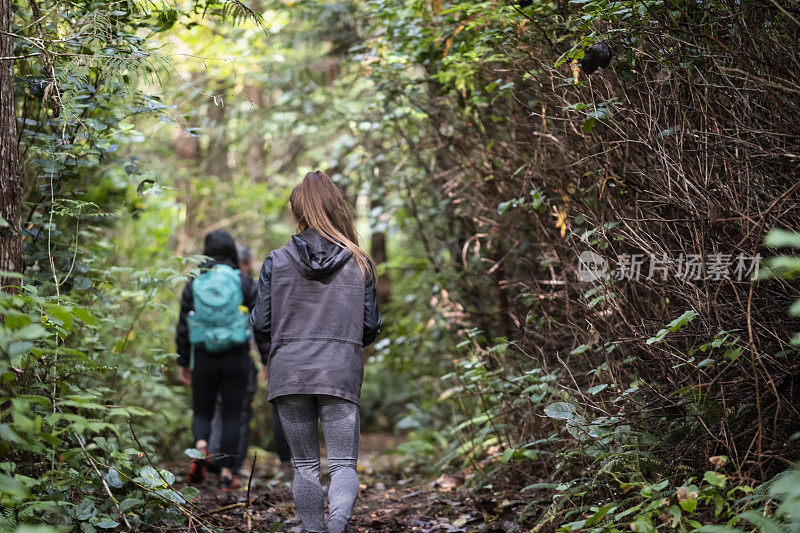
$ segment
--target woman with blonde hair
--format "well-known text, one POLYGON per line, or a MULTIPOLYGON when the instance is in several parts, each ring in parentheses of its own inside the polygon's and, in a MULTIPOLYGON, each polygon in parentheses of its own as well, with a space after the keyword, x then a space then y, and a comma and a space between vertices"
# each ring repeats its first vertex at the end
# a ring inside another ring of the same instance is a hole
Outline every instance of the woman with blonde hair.
POLYGON ((309 172, 290 195, 290 207, 300 230, 285 246, 270 253, 261 268, 256 304, 249 319, 257 338, 270 344, 267 366, 269 400, 277 405, 278 414, 291 450, 294 464, 293 494, 296 507, 306 532, 345 532, 359 489, 356 470, 359 442, 359 404, 363 372, 363 347, 374 341, 383 324, 376 302, 375 277, 372 260, 359 246, 351 211, 339 189, 324 172, 309 172), (330 507, 327 528, 324 519, 324 492, 320 482, 320 448, 317 430, 318 419, 321 423, 327 451, 331 477, 328 493, 330 507))

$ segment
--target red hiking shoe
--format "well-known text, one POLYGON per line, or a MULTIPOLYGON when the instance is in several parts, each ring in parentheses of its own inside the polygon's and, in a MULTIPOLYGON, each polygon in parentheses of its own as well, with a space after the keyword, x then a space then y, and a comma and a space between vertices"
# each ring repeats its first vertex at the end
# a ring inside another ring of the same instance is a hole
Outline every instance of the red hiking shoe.
POLYGON ((205 480, 208 463, 208 459, 210 455, 207 450, 203 450, 205 457, 202 459, 194 459, 188 476, 188 481, 190 485, 196 485, 201 483, 205 480))
POLYGON ((220 491, 223 492, 235 489, 239 487, 238 477, 234 475, 230 477, 222 477, 220 481, 220 491))

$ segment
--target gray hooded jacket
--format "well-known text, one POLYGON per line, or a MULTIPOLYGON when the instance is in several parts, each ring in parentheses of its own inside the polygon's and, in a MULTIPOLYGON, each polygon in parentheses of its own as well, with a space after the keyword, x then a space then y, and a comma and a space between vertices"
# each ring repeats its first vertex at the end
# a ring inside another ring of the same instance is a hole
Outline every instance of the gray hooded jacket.
POLYGON ((268 374, 268 401, 289 394, 322 394, 336 396, 359 404, 363 372, 363 347, 374 341, 382 326, 382 319, 377 307, 374 274, 365 279, 349 251, 322 237, 312 228, 292 237, 287 245, 270 253, 261 269, 256 302, 250 316, 250 322, 257 339, 269 345, 268 355, 263 358, 268 374))

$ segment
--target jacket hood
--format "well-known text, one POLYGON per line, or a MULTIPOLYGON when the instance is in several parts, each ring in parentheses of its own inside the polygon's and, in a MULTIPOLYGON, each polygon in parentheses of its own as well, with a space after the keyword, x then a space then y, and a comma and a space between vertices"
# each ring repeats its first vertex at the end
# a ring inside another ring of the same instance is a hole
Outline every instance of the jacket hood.
POLYGON ((326 277, 338 270, 352 257, 350 251, 323 237, 314 229, 310 228, 297 235, 292 236, 292 240, 286 248, 289 255, 297 265, 301 273, 305 278, 314 280, 326 277))
POLYGON ((204 245, 203 254, 213 259, 201 265, 201 268, 207 268, 216 264, 226 264, 234 268, 239 268, 239 264, 236 244, 232 236, 227 232, 223 230, 216 230, 206 234, 204 245))

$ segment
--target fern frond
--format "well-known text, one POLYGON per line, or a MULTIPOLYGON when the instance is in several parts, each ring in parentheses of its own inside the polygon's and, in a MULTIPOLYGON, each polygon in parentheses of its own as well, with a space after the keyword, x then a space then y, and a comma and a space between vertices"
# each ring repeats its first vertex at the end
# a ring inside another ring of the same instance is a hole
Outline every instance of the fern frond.
POLYGON ((245 4, 238 0, 227 0, 223 2, 222 15, 224 19, 230 19, 234 24, 238 24, 244 21, 250 21, 254 23, 263 30, 267 29, 266 24, 261 13, 254 10, 245 4))

